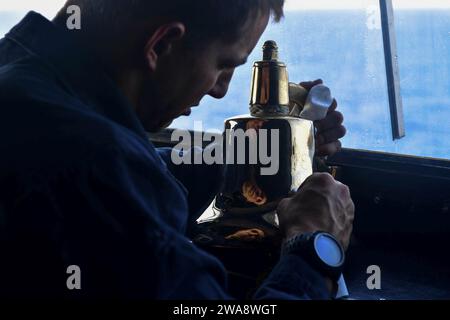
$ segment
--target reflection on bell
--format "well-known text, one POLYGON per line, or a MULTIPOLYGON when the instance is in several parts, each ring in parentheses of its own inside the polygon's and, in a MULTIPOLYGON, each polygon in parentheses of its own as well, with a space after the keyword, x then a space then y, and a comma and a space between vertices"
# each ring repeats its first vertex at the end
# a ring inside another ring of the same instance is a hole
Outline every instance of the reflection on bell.
POLYGON ((307 98, 308 92, 302 87, 289 83, 286 65, 278 60, 278 47, 274 41, 267 41, 263 48, 263 61, 254 62, 250 106, 250 115, 233 117, 225 121, 226 156, 223 185, 220 192, 206 214, 198 221, 200 226, 214 230, 218 237, 222 237, 224 242, 268 243, 273 244, 275 239, 279 237, 276 209, 279 201, 297 190, 300 186, 313 172, 313 158, 315 150, 314 131, 313 122, 292 115, 294 110, 301 110, 307 98))

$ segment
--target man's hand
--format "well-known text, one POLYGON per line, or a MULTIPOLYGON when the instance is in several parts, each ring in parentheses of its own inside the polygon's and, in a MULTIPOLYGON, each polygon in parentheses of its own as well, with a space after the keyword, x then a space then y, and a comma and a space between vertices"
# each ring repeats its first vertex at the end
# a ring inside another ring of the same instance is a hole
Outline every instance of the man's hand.
POLYGON ((308 178, 295 195, 280 202, 277 211, 281 230, 284 234, 286 239, 291 238, 300 233, 312 233, 318 231, 328 232, 336 237, 346 250, 348 247, 352 230, 354 215, 354 204, 351 198, 349 188, 345 185, 337 181, 330 175, 326 173, 317 173, 308 178))
MULTIPOLYGON (((346 130, 342 124, 344 120, 343 116, 340 112, 336 111, 338 105, 335 99, 329 110, 325 119, 318 121, 314 123, 317 129, 316 142, 316 156, 322 157, 326 156, 330 156, 340 151, 342 146, 339 139, 345 136, 346 130)), ((304 82, 299 84, 309 91, 313 87, 319 84, 323 84, 323 81, 319 79, 311 82, 304 82)))

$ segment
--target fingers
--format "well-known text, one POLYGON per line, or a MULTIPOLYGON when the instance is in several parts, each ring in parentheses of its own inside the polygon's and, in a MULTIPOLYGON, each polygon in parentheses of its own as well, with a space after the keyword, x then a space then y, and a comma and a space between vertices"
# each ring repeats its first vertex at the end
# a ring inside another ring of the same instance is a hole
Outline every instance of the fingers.
POLYGON ((349 204, 347 208, 347 224, 345 229, 346 231, 344 238, 343 236, 344 241, 343 246, 346 252, 350 244, 351 237, 353 230, 354 217, 355 207, 353 201, 350 200, 349 204))
POLYGON ((343 114, 337 111, 334 111, 330 113, 329 112, 325 119, 321 120, 315 122, 315 125, 319 132, 325 131, 331 129, 340 125, 344 122, 344 118, 343 114))
POLYGON ((339 181, 336 180, 336 182, 339 186, 340 190, 340 195, 344 198, 351 199, 351 197, 350 190, 348 186, 344 184, 339 181))
POLYGON ((349 187, 336 180, 329 173, 315 173, 306 180, 303 186, 293 197, 284 199, 279 203, 278 210, 280 222, 280 228, 288 239, 298 233, 313 232, 320 230, 333 234, 346 250, 348 248, 353 227, 354 213, 354 204, 352 200, 349 187))
POLYGON ((350 214, 350 223, 353 224, 355 216, 355 206, 353 201, 351 200, 349 204, 348 211, 350 214))
POLYGON ((345 136, 346 132, 346 128, 342 125, 327 131, 322 132, 318 132, 317 135, 316 140, 318 148, 319 147, 326 144, 336 142, 340 139, 345 136))
MULTIPOLYGON (((323 80, 321 79, 317 79, 317 80, 305 82, 301 82, 299 85, 306 89, 308 91, 309 91, 315 86, 321 84, 323 84, 323 80)), ((336 99, 333 99, 333 102, 329 109, 328 113, 330 113, 336 110, 338 105, 336 99)))
POLYGON ((318 146, 316 149, 316 156, 321 157, 331 156, 341 151, 342 147, 342 145, 340 141, 337 141, 323 145, 318 146))
POLYGON ((307 185, 310 184, 318 185, 324 187, 330 186, 336 182, 334 178, 328 173, 314 173, 307 179, 299 189, 299 190, 303 188, 302 187, 307 185))
POLYGON ((330 156, 340 151, 342 147, 342 143, 338 140, 345 136, 346 132, 346 128, 342 124, 344 120, 343 114, 335 110, 338 104, 334 102, 331 109, 326 118, 320 121, 316 121, 315 125, 317 129, 316 142, 316 156, 322 157, 325 156, 330 156))
POLYGON ((342 204, 343 211, 340 211, 339 222, 336 226, 340 226, 336 229, 337 233, 337 238, 343 246, 345 251, 348 249, 350 243, 351 235, 353 230, 353 226, 355 207, 353 202, 351 196, 350 190, 348 186, 337 181, 335 182, 338 186, 335 192, 339 199, 342 204))
POLYGON ((315 180, 317 184, 318 183, 322 185, 329 185, 335 183, 336 181, 333 177, 333 176, 328 173, 314 173, 310 178, 310 180, 315 180))
POLYGON ((282 212, 283 212, 288 205, 289 201, 289 198, 284 198, 286 199, 282 199, 279 203, 277 209, 277 211, 282 212))
POLYGON ((323 84, 323 81, 320 79, 317 80, 308 82, 301 82, 300 85, 304 88, 309 91, 310 90, 315 86, 321 84, 323 84))
POLYGON ((287 201, 298 198, 304 190, 308 188, 308 186, 315 185, 320 185, 321 187, 325 187, 329 186, 335 182, 335 179, 328 173, 314 173, 306 179, 298 189, 296 193, 291 194, 289 198, 283 200, 287 200, 282 204, 285 205, 289 202, 287 201))
POLYGON ((328 111, 328 115, 329 114, 333 112, 337 109, 338 104, 336 99, 333 99, 333 102, 328 111))

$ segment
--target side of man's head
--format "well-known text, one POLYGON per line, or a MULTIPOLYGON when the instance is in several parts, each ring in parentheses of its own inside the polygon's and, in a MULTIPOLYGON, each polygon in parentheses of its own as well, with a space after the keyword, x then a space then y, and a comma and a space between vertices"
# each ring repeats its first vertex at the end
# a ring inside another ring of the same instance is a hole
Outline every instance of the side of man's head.
POLYGON ((106 0, 69 0, 65 6, 74 4, 81 6, 82 32, 96 47, 96 51, 109 63, 108 67, 124 93, 132 102, 141 121, 148 131, 155 131, 163 127, 181 115, 190 113, 190 108, 199 104, 201 100, 206 94, 219 99, 225 96, 235 68, 245 62, 249 54, 253 50, 266 27, 272 13, 276 22, 282 17, 284 0, 106 0))

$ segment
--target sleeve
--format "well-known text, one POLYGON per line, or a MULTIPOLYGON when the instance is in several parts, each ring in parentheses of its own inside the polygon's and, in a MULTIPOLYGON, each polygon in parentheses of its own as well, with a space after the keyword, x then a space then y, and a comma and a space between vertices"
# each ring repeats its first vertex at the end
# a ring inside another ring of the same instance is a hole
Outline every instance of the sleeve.
POLYGON ((185 199, 180 199, 164 172, 148 162, 115 150, 106 150, 84 159, 83 165, 77 164, 63 170, 52 168, 49 173, 39 172, 35 175, 20 178, 20 189, 26 190, 15 194, 7 209, 9 218, 7 222, 9 254, 8 265, 2 264, 1 271, 7 271, 0 277, 9 279, 9 287, 4 283, 3 291, 14 290, 18 296, 36 296, 88 298, 107 297, 118 298, 163 299, 230 299, 226 293, 227 283, 226 272, 218 260, 199 249, 186 238, 176 225, 186 214, 185 199), (65 271, 72 265, 78 266, 81 271, 81 290, 68 290, 66 283, 68 276, 65 271))
MULTIPOLYGON (((28 296, 80 298, 171 299, 187 300, 200 299, 228 300, 226 271, 220 261, 198 248, 173 224, 186 214, 182 199, 173 198, 177 193, 170 194, 164 172, 152 166, 146 161, 124 155, 121 151, 109 150, 85 160, 84 164, 50 174, 40 173, 21 181, 21 186, 27 185, 26 191, 15 197, 4 210, 8 218, 5 226, 8 250, 4 251, 4 261, 0 267, 3 293, 10 288, 18 297, 28 296), (67 267, 77 265, 81 271, 81 290, 71 290, 67 288, 67 267)), ((298 256, 284 256, 255 295, 255 299, 320 299, 326 297, 325 281, 298 256)))
MULTIPOLYGON (((175 165, 171 159, 172 152, 184 152, 169 148, 159 148, 158 153, 164 161, 171 172, 185 187, 188 191, 189 217, 190 217, 189 222, 191 226, 207 208, 211 203, 220 190, 220 187, 223 180, 223 166, 220 164, 214 164, 210 165, 204 164, 187 164, 175 165)), ((187 151, 192 158, 194 153, 201 153, 204 151, 199 148, 193 148, 187 151)))
POLYGON ((269 299, 284 300, 327 300, 331 299, 331 295, 328 290, 326 284, 325 279, 299 256, 295 254, 290 254, 282 257, 271 273, 254 295, 254 299, 261 299, 265 300, 269 299))

